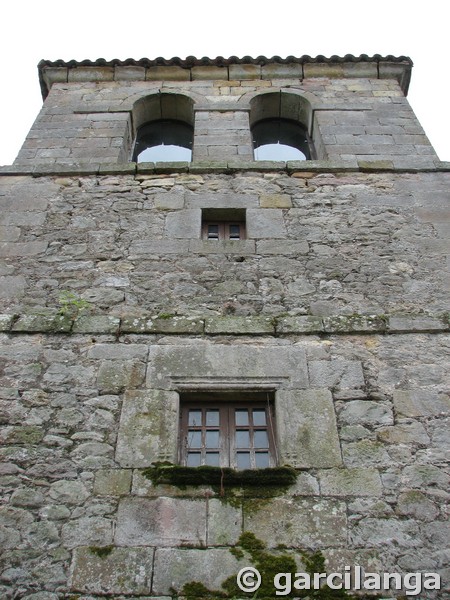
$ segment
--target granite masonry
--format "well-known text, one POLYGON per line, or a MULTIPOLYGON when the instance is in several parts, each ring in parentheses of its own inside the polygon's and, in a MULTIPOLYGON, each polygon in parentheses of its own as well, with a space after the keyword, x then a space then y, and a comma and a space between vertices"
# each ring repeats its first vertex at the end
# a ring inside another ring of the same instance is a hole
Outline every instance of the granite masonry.
MULTIPOLYGON (((407 57, 287 58, 40 62, 39 71, 44 104, 13 166, 0 167, 0 443, 0 548, 0 598, 7 600, 168 600, 172 598, 217 597, 225 580, 253 562, 242 548, 250 533, 265 544, 265 555, 294 560, 302 573, 313 557, 323 557, 328 574, 358 564, 371 573, 439 573, 442 589, 422 589, 420 599, 450 599, 448 498, 449 494, 450 164, 439 161, 406 99, 412 64, 407 57), (186 483, 179 468, 180 398, 192 393, 269 394, 275 413, 276 467, 262 471, 257 481, 234 472, 217 483, 215 474, 192 468, 186 483), (148 120, 163 118, 188 121, 195 129, 192 162, 130 163, 137 128, 148 120), (296 119, 308 130, 314 147, 312 160, 279 162, 253 160, 251 125, 264 116, 296 119), (217 211, 245 221, 245 240, 203 240, 202 221, 217 211)), ((404 588, 378 591, 380 598, 404 598, 409 589, 404 588)), ((354 598, 376 598, 376 590, 348 590, 354 598)))

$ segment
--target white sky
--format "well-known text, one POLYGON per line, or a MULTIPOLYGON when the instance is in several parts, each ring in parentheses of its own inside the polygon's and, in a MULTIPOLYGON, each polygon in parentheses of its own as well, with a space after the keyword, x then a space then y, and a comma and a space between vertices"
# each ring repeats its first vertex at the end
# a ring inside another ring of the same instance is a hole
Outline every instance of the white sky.
POLYGON ((375 0, 371 2, 348 0, 295 1, 233 0, 218 2, 211 0, 165 0, 133 0, 129 2, 110 0, 17 0, 4 3, 1 10, 2 22, 0 42, 2 92, 0 118, 0 165, 12 164, 42 104, 36 67, 40 59, 57 60, 110 59, 202 56, 266 56, 337 55, 354 54, 410 56, 415 63, 408 99, 441 160, 450 161, 450 123, 448 109, 450 86, 448 74, 449 36, 446 4, 439 0, 418 3, 410 0, 375 0))

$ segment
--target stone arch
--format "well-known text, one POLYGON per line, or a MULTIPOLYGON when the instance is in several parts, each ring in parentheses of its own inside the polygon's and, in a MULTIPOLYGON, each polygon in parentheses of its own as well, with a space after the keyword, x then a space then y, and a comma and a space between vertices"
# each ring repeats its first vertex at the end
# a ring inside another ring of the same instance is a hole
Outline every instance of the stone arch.
MULTIPOLYGON (((146 145, 144 139, 153 139, 152 147, 158 145, 161 141, 160 148, 164 143, 192 149, 194 129, 194 100, 188 96, 177 93, 160 92, 142 97, 134 103, 131 111, 134 142, 133 147, 133 158, 137 159, 139 145, 145 149, 146 145)), ((168 160, 161 157, 159 160, 168 160)))

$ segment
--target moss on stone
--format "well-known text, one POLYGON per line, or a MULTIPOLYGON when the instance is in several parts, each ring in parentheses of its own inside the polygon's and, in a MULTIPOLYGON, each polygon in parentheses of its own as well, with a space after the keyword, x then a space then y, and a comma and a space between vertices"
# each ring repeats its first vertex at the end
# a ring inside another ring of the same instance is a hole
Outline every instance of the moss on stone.
POLYGON ((110 545, 109 546, 97 547, 89 547, 90 552, 101 558, 104 558, 110 555, 114 548, 114 546, 110 545))
MULTIPOLYGON (((230 549, 230 553, 238 559, 242 558, 247 554, 252 563, 261 575, 261 585, 253 597, 259 600, 273 600, 275 591, 273 582, 275 577, 278 573, 290 573, 294 576, 298 569, 294 555, 283 552, 277 549, 272 552, 268 551, 264 542, 257 538, 252 532, 247 531, 242 533, 236 545, 230 549)), ((195 581, 185 584, 181 591, 181 595, 185 596, 186 600, 223 598, 232 599, 242 597, 242 592, 236 583, 237 575, 232 575, 221 584, 224 591, 210 590, 202 583, 195 581)), ((289 598, 304 598, 310 600, 356 600, 355 596, 349 594, 344 590, 332 589, 325 585, 319 589, 305 590, 292 589, 290 593, 282 597, 289 598)), ((298 552, 305 567, 305 573, 309 574, 312 582, 314 574, 326 572, 325 565, 325 560, 320 551, 310 553, 300 550, 298 552)))
POLYGON ((154 463, 151 467, 143 470, 143 475, 149 479, 155 484, 169 484, 184 488, 190 485, 207 485, 218 486, 223 490, 227 488, 239 487, 262 488, 268 486, 273 486, 286 488, 295 483, 297 472, 291 467, 287 466, 264 469, 245 470, 239 471, 229 468, 214 467, 210 466, 188 467, 166 463, 154 463))

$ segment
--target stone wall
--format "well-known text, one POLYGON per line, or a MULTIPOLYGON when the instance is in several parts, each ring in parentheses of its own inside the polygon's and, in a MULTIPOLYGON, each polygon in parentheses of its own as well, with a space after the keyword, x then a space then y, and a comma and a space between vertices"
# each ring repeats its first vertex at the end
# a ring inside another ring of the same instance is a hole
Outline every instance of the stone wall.
MULTIPOLYGON (((423 590, 420 599, 450 599, 448 551, 449 294, 449 202, 450 164, 440 163, 404 97, 411 65, 407 59, 313 61, 290 64, 183 64, 44 64, 39 71, 47 99, 13 167, 0 167, 0 547, 0 598, 7 600, 164 600, 195 597, 184 585, 197 581, 208 588, 202 596, 217 598, 223 582, 256 559, 305 571, 313 559, 317 569, 338 572, 357 564, 371 572, 433 572, 442 577, 442 590, 423 590), (267 392, 274 402, 278 467, 250 475, 220 473, 220 481, 177 479, 180 395, 211 390, 217 393, 267 392), (135 125, 135 105, 140 99, 159 92, 188 95, 196 109, 193 163, 129 164, 135 125), (296 94, 310 108, 308 125, 320 160, 282 163, 252 161, 250 130, 252 99, 265 92, 296 94), (246 216, 246 239, 229 241, 202 240, 202 217, 215 208, 246 216), (251 533, 267 546, 257 557, 241 548, 251 533)), ((407 589, 382 592, 383 596, 400 600, 407 589)))
MULTIPOLYGON (((243 531, 252 531, 273 550, 280 545, 295 557, 298 549, 320 550, 327 559, 328 571, 342 569, 344 565, 360 564, 372 571, 437 571, 448 581, 444 549, 448 534, 444 499, 449 489, 444 457, 448 446, 448 333, 414 333, 413 327, 401 334, 360 333, 356 334, 254 336, 204 335, 187 336, 174 333, 105 335, 56 333, 41 323, 41 333, 4 331, 1 341, 1 361, 7 364, 2 375, 1 483, 5 499, 1 508, 3 561, 0 589, 3 598, 73 598, 75 592, 89 595, 82 598, 137 596, 169 598, 186 583, 198 579, 214 590, 244 563, 229 552, 243 531), (172 460, 176 454, 178 390, 192 380, 205 385, 226 385, 243 376, 254 384, 274 386, 281 460, 298 468, 297 482, 281 493, 276 487, 221 491, 208 485, 181 487, 153 483, 144 473, 153 460, 172 460)), ((445 598, 443 593, 420 596, 445 598)))
POLYGON ((224 314, 272 316, 415 313, 440 314, 448 310, 448 173, 403 173, 379 172, 271 171, 266 173, 202 174, 183 173, 72 177, 6 176, 0 179, 1 256, 5 259, 1 274, 2 304, 10 312, 60 308, 61 293, 70 292, 90 303, 96 314, 125 315, 175 314, 201 317, 224 314), (247 240, 217 243, 201 239, 201 209, 213 207, 246 208, 247 240))

